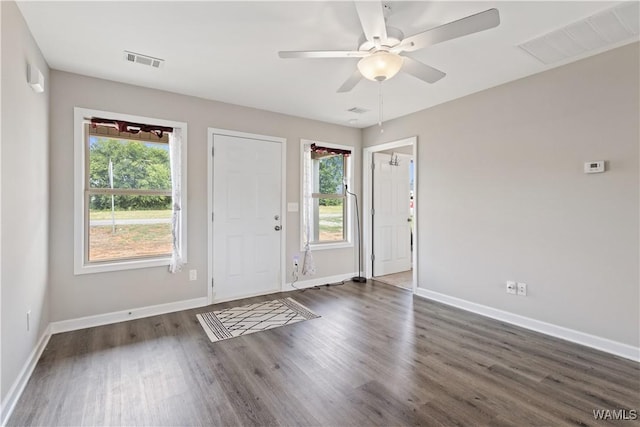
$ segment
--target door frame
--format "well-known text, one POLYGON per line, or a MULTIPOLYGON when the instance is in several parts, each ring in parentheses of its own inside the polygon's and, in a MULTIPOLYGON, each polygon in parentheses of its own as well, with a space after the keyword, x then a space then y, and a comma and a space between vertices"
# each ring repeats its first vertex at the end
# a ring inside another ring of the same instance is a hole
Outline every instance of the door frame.
POLYGON ((413 272, 413 285, 412 292, 415 293, 417 288, 418 268, 418 204, 418 178, 417 143, 417 135, 399 140, 366 147, 363 150, 363 231, 364 273, 365 277, 371 279, 373 271, 373 263, 372 259, 373 247, 373 224, 372 207, 373 173, 372 167, 373 159, 373 153, 400 147, 409 146, 413 146, 414 176, 414 207, 413 240, 412 266, 413 272))
POLYGON ((286 234, 287 230, 286 217, 286 146, 287 142, 286 138, 242 132, 238 131, 209 127, 207 131, 208 138, 207 147, 207 206, 208 252, 207 263, 208 267, 207 282, 207 294, 208 304, 222 302, 215 299, 213 276, 213 215, 214 211, 213 200, 213 195, 214 187, 213 178, 214 158, 213 154, 214 140, 214 135, 219 135, 252 139, 260 141, 275 142, 280 144, 281 157, 281 197, 280 204, 282 223, 282 231, 280 234, 280 290, 285 290, 286 266, 286 234))

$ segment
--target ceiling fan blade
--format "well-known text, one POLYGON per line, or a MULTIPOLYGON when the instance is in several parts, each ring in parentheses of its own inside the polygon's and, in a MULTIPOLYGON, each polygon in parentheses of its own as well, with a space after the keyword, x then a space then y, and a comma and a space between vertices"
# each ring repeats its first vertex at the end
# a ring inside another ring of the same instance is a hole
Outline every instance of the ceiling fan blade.
POLYGON ((404 47, 402 50, 410 52, 430 46, 438 43, 499 26, 500 20, 498 9, 493 8, 431 29, 406 38, 401 43, 404 47))
POLYGON ((371 42, 374 42, 374 38, 378 37, 383 42, 387 40, 387 34, 383 11, 383 7, 381 1, 356 1, 355 4, 356 8, 366 39, 371 42))
POLYGON ((343 93, 348 92, 354 88, 360 81, 362 79, 362 75, 358 69, 356 69, 354 73, 348 78, 338 90, 337 92, 339 93, 343 93))
POLYGON ((407 56, 402 56, 404 57, 402 71, 403 71, 415 77, 428 83, 434 83, 439 80, 446 76, 446 73, 420 62, 412 58, 407 56))
POLYGON ((280 58, 358 58, 363 57, 368 55, 368 52, 364 51, 279 51, 278 54, 280 58))

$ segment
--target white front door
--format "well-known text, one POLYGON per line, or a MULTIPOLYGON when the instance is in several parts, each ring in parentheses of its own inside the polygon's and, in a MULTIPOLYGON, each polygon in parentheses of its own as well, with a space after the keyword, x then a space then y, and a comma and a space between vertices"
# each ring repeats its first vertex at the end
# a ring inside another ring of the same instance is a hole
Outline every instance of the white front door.
POLYGON ((410 213, 410 156, 399 155, 397 165, 390 165, 392 158, 390 154, 380 153, 373 153, 374 166, 373 173, 373 206, 374 210, 373 221, 373 276, 380 276, 409 270, 412 269, 410 213))
POLYGON ((241 137, 214 134, 213 139, 214 156, 213 162, 213 289, 215 302, 274 292, 281 289, 281 228, 283 223, 281 208, 282 181, 281 172, 281 144, 277 142, 241 137))

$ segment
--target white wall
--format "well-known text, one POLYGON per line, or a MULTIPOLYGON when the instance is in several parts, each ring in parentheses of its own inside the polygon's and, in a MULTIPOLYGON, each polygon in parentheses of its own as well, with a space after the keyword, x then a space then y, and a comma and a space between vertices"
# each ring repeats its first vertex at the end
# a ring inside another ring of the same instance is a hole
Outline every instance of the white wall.
MULTIPOLYGON (((51 211, 50 272, 51 276, 52 320, 56 321, 207 296, 207 293, 207 175, 207 128, 212 127, 287 138, 287 202, 300 202, 300 137, 355 146, 357 152, 361 151, 361 130, 248 108, 52 70, 51 76, 51 211), (187 122, 188 126, 188 251, 189 263, 181 273, 170 275, 165 268, 156 268, 73 276, 73 110, 75 106, 187 122), (188 281, 188 269, 197 269, 199 281, 188 281)), ((354 272, 354 248, 315 252, 317 272, 315 278, 354 272)), ((287 259, 300 252, 299 213, 287 213, 284 226, 287 232, 287 259)), ((356 156, 356 189, 360 186, 360 156, 356 156)), ((287 262, 287 278, 291 277, 291 262, 287 262)))
POLYGON ((1 284, 1 398, 4 403, 10 389, 49 323, 49 302, 47 269, 49 194, 49 170, 48 165, 49 145, 48 120, 49 90, 36 95, 27 83, 27 63, 35 64, 41 71, 47 84, 49 80, 49 69, 31 35, 15 3, 2 1, 0 5, 1 13, 1 78, 2 94, 1 98, 2 146, 1 171, 1 284), (31 310, 31 329, 27 332, 26 325, 26 310, 31 310))
MULTIPOLYGON (((418 135, 419 189, 419 287, 636 347, 640 346, 639 291, 639 43, 635 43, 584 60, 497 87, 385 123, 384 135, 374 126, 363 131, 363 144, 367 146, 418 135), (521 297, 505 294, 505 280, 526 281, 530 295, 521 297), (609 169, 605 174, 584 175, 583 162, 607 159, 609 169)), ((429 85, 420 89, 428 96, 429 85)))

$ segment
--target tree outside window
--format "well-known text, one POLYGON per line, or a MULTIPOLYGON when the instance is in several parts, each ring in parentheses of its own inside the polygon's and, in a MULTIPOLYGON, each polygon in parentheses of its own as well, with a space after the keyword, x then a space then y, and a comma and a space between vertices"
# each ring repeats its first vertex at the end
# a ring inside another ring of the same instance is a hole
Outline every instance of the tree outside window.
POLYGON ((88 139, 89 150, 88 187, 87 191, 89 216, 88 262, 97 262, 147 257, 170 256, 172 249, 171 217, 172 213, 171 178, 168 144, 164 142, 122 139, 91 135, 88 139))
POLYGON ((187 123, 84 108, 74 107, 74 275, 167 266, 172 274, 178 271, 187 259, 186 215, 187 211, 186 188, 187 123))
POLYGON ((332 155, 312 154, 314 173, 314 193, 312 194, 314 206, 314 228, 313 243, 345 241, 345 227, 346 207, 344 189, 345 158, 342 154, 332 155))
POLYGON ((303 196, 302 225, 303 247, 312 246, 317 249, 351 245, 350 236, 350 206, 344 187, 349 180, 351 164, 351 147, 334 144, 302 140, 302 190, 303 196))

